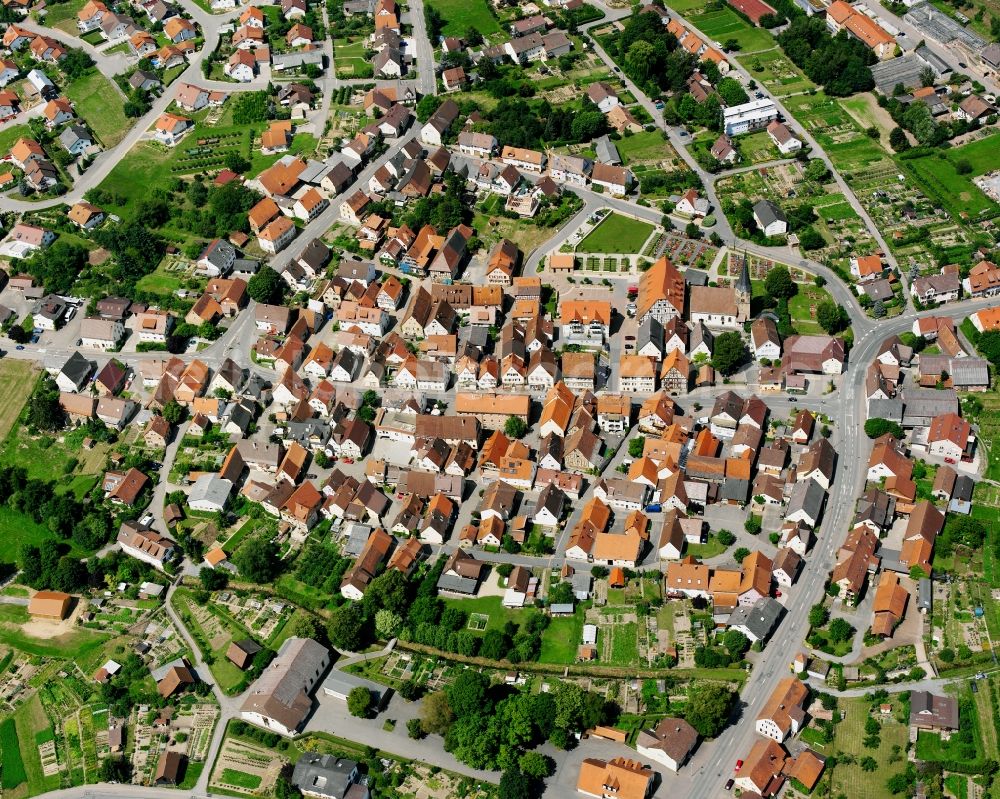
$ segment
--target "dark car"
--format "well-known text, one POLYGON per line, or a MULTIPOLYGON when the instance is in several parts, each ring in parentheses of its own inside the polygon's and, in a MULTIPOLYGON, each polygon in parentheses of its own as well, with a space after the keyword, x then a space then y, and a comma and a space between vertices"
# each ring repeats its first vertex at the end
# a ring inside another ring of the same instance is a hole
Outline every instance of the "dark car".
POLYGON ((731 778, 726 781, 724 788, 728 791, 732 789, 734 784, 734 780, 731 778))

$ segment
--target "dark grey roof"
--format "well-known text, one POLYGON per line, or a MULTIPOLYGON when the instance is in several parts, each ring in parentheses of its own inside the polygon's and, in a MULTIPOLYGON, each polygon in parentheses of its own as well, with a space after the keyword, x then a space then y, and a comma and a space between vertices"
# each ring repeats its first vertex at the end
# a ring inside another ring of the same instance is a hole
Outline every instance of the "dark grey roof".
POLYGON ((902 390, 901 397, 904 408, 902 423, 904 427, 928 425, 935 416, 946 413, 959 413, 957 393, 952 389, 907 388, 902 390))
POLYGON ((750 491, 750 482, 745 479, 741 479, 727 478, 720 489, 719 496, 720 500, 736 501, 744 504, 748 499, 750 491))
POLYGON ((664 332, 662 324, 650 315, 648 313, 639 327, 637 342, 637 350, 640 350, 651 342, 661 353, 664 345, 664 332))
POLYGON ((707 272, 701 270, 688 268, 683 273, 683 277, 686 284, 690 286, 704 286, 708 285, 708 276, 707 272))
POLYGON ((437 583, 437 588, 442 591, 472 595, 475 594, 478 586, 478 581, 470 577, 461 577, 453 575, 442 574, 437 583))
POLYGON ((869 418, 881 418, 898 423, 902 421, 903 415, 903 403, 901 399, 897 398, 891 399, 871 399, 868 403, 868 412, 869 418))
POLYGON ((617 165, 621 165, 621 159, 616 146, 610 139, 607 134, 594 141, 597 161, 607 164, 617 165))
POLYGON ((955 358, 950 361, 949 373, 955 387, 972 386, 989 386, 989 363, 983 358, 955 358))
POLYGON ((918 598, 917 602, 919 610, 920 609, 929 611, 932 607, 933 597, 932 583, 930 578, 920 578, 918 585, 918 598))
POLYGON ((355 780, 358 763, 352 760, 339 758, 329 754, 320 754, 313 752, 306 752, 297 761, 292 774, 292 784, 311 796, 320 796, 326 799, 344 799, 355 780))
POLYGON ((95 365, 76 350, 61 368, 60 372, 68 378, 76 385, 81 385, 88 376, 95 365))
POLYGON ((952 494, 952 501, 971 501, 976 483, 967 475, 960 475, 956 478, 952 494))
POLYGON ((781 208, 769 200, 761 200, 753 205, 753 212, 765 228, 772 223, 778 221, 787 223, 787 219, 781 208))
POLYGON ((731 615, 728 622, 729 627, 738 626, 745 627, 756 640, 766 641, 777 626, 784 611, 783 606, 775 599, 771 597, 763 597, 752 606, 740 606, 731 615))
POLYGON ((786 513, 786 517, 791 515, 800 510, 804 511, 807 516, 814 521, 818 521, 827 494, 820 483, 812 479, 797 483, 793 489, 790 497, 786 513))
POLYGON ((236 249, 232 244, 223 239, 218 239, 207 247, 203 257, 215 266, 221 269, 227 269, 236 256, 236 249))
POLYGON ((300 263, 310 267, 313 271, 317 272, 325 266, 330 257, 331 251, 320 239, 316 238, 309 242, 300 255, 298 259, 300 263))

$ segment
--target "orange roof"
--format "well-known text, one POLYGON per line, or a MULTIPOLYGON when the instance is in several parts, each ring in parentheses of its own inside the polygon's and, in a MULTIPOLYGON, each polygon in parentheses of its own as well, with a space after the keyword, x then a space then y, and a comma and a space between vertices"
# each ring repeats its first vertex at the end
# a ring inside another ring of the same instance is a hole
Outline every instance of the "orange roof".
POLYGON ((601 760, 590 758, 584 759, 581 763, 577 787, 578 791, 594 796, 605 796, 611 793, 618 799, 643 799, 647 796, 654 772, 638 762, 619 757, 606 762, 601 760))
POLYGON ((975 315, 979 322, 979 327, 983 332, 1000 329, 1000 306, 979 310, 975 315))
POLYGON ((666 257, 661 257, 640 279, 640 288, 636 303, 637 307, 637 318, 642 319, 659 300, 666 300, 682 314, 684 308, 685 286, 683 277, 680 273, 666 257))
POLYGON ((881 259, 878 255, 868 255, 857 257, 859 276, 864 277, 873 274, 878 274, 882 272, 883 267, 881 259))
POLYGON ((214 566, 227 559, 227 555, 221 547, 214 547, 204 554, 205 561, 214 566))
POLYGON ((564 325, 576 321, 587 324, 595 320, 606 326, 610 326, 611 320, 611 305, 609 301, 586 300, 570 300, 560 303, 560 324, 564 325))

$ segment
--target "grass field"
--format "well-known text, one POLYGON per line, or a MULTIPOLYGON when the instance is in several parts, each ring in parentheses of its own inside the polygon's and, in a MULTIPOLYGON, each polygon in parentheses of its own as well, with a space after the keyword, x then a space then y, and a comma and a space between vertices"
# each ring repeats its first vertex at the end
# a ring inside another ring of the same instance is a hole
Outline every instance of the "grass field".
POLYGON ((262 781, 261 777, 244 772, 228 768, 224 768, 220 780, 222 783, 235 786, 253 791, 259 787, 262 781))
POLYGON ((445 606, 454 607, 470 615, 477 613, 490 617, 486 626, 479 634, 492 629, 501 630, 507 621, 519 622, 519 611, 503 608, 501 596, 488 596, 465 599, 444 599, 445 606))
POLYGON ((591 231, 577 247, 577 252, 590 253, 611 253, 634 254, 641 252, 643 246, 655 228, 649 223, 612 212, 602 220, 598 226, 591 231))
POLYGON ((543 663, 568 664, 575 663, 578 645, 582 642, 582 632, 584 617, 582 609, 578 609, 573 616, 551 618, 549 625, 543 633, 539 661, 543 663))
POLYGON ((0 511, 0 538, 4 543, 0 550, 0 562, 14 563, 18 557, 22 547, 26 545, 42 546, 51 543, 54 535, 44 526, 36 523, 26 516, 6 506, 1 506, 0 511))
MULTIPOLYGON (((844 720, 835 727, 836 731, 834 746, 836 753, 845 752, 854 755, 857 761, 870 756, 878 762, 877 778, 861 769, 857 762, 849 765, 838 764, 834 771, 831 795, 843 794, 853 799, 885 799, 890 795, 884 785, 888 777, 905 769, 905 749, 908 735, 906 726, 894 720, 883 720, 880 735, 880 745, 876 750, 863 747, 865 721, 868 717, 868 702, 863 698, 851 699, 841 699, 839 707, 845 714, 844 720), (899 753, 894 753, 893 746, 899 746, 899 753)), ((823 752, 830 755, 835 752, 823 752)))
POLYGON ((123 139, 133 122, 126 117, 123 110, 123 100, 117 88, 99 72, 95 71, 65 86, 65 94, 75 105, 77 114, 86 121, 105 148, 113 147, 123 139))
POLYGON ((5 438, 13 427, 22 409, 34 386, 35 378, 35 371, 32 362, 9 359, 0 361, 0 438, 5 438))
POLYGON ((672 149, 658 130, 652 132, 644 132, 624 137, 615 144, 625 164, 637 161, 648 161, 672 155, 672 149))
POLYGON ((783 158, 781 154, 765 131, 760 131, 735 138, 734 143, 741 156, 740 166, 766 162, 783 158))
POLYGON ((27 776, 18 745, 18 738, 15 721, 12 717, 4 720, 0 725, 0 762, 2 762, 2 774, 0 774, 0 785, 6 791, 16 787, 27 780, 27 776))
POLYGON ((428 0, 428 5, 436 9, 446 21, 441 35, 462 37, 470 26, 475 28, 484 36, 500 33, 502 29, 498 21, 492 14, 487 0, 428 0))
POLYGON ((363 39, 353 41, 346 39, 334 39, 334 56, 336 71, 339 76, 356 77, 371 77, 374 73, 372 64, 365 56, 365 44, 363 39))
POLYGON ((44 22, 46 26, 53 27, 77 36, 79 32, 77 25, 77 13, 86 5, 86 0, 68 0, 64 2, 47 4, 44 22))
POLYGON ((815 320, 815 309, 821 302, 831 299, 829 292, 822 288, 813 285, 799 284, 797 294, 789 300, 789 313, 792 319, 793 326, 802 334, 822 334, 822 330, 815 320))
MULTIPOLYGON (((964 148, 960 148, 945 155, 945 151, 937 151, 932 155, 911 159, 897 159, 897 164, 911 176, 925 194, 957 220, 962 219, 964 214, 973 220, 981 215, 1000 211, 1000 207, 980 190, 971 180, 972 175, 959 174, 956 165, 961 156, 955 155, 964 148)), ((973 154, 977 159, 977 163, 981 163, 981 151, 977 150, 973 154)), ((992 141, 993 148, 997 146, 996 136, 982 141, 992 141)), ((973 174, 977 168, 973 165, 973 174)))
MULTIPOLYGON (((27 795, 35 795, 58 788, 60 784, 60 776, 45 777, 43 772, 36 742, 38 734, 51 729, 51 723, 46 715, 39 697, 36 693, 31 699, 21 704, 12 715, 17 727, 17 735, 20 752, 20 758, 27 776, 27 795)), ((19 791, 10 795, 17 796, 19 791)))
POLYGON ((16 125, 0 130, 0 155, 5 156, 18 139, 23 137, 32 138, 32 133, 30 129, 27 125, 16 125))

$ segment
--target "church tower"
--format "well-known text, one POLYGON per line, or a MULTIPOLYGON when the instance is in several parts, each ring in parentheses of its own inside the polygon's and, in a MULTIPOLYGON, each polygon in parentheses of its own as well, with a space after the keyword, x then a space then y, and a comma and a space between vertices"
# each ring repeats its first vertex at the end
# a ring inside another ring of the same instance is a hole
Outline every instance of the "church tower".
POLYGON ((738 321, 741 322, 749 321, 751 314, 751 304, 752 288, 746 256, 744 256, 744 260, 740 276, 735 286, 736 300, 738 312, 738 321))

